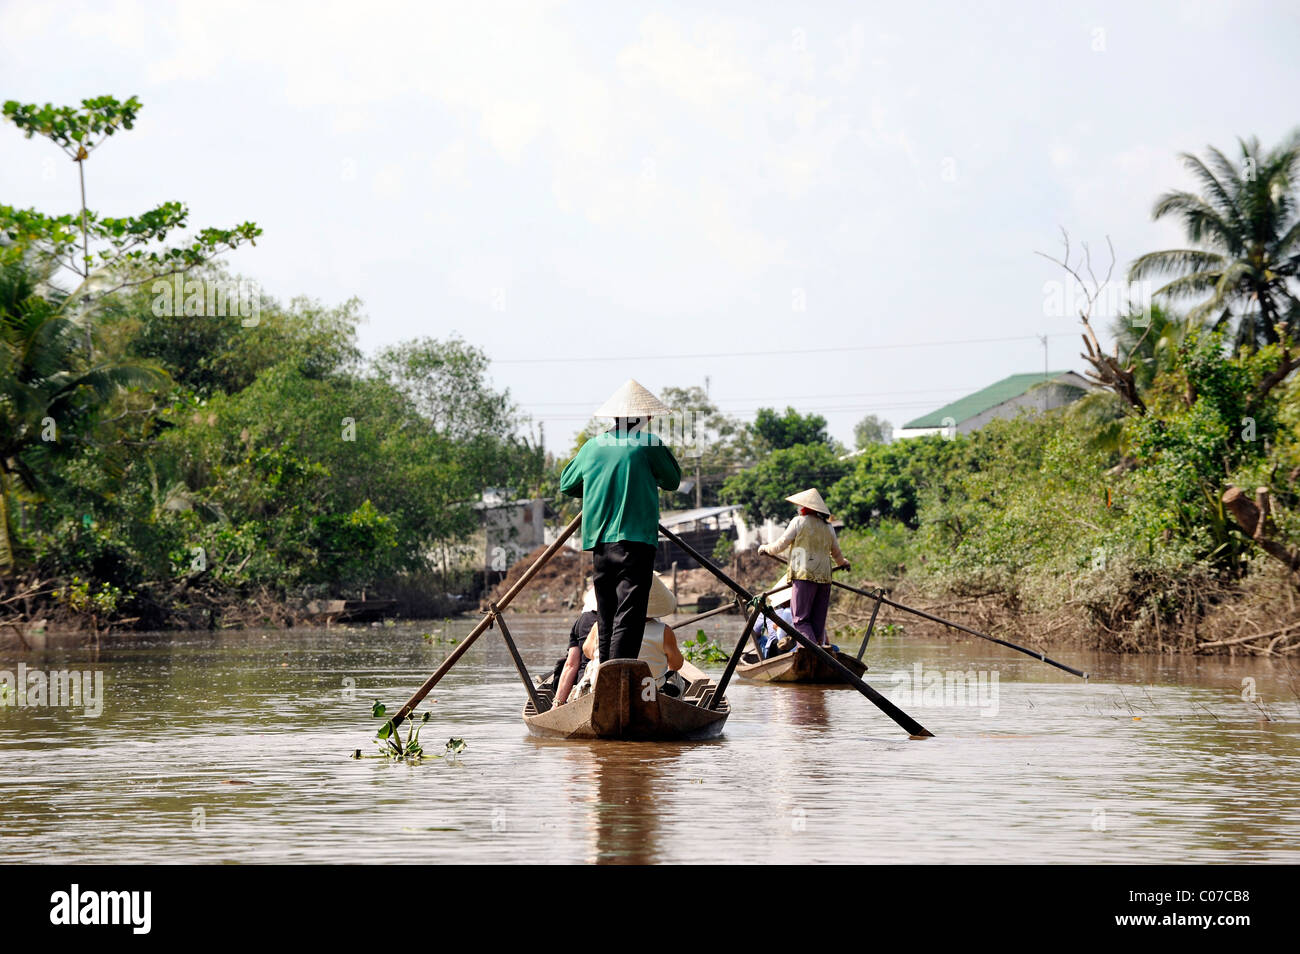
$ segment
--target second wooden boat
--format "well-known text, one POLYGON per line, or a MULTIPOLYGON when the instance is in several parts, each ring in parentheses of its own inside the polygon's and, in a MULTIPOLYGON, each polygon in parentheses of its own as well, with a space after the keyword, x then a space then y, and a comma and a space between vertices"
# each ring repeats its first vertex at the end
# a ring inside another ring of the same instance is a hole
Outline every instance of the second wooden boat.
MULTIPOLYGON (((752 651, 745 653, 736 668, 737 675, 750 680, 783 683, 822 684, 845 684, 839 672, 818 654, 805 648, 761 659, 752 651)), ((859 679, 869 667, 851 655, 837 651, 832 654, 859 679)))
MULTIPOLYGON (((711 739, 720 735, 730 711, 730 704, 724 697, 717 708, 709 708, 716 684, 688 662, 679 671, 689 685, 680 699, 653 690, 649 667, 642 660, 614 659, 601 665, 595 688, 587 694, 558 707, 552 706, 539 713, 530 699, 524 707, 523 718, 531 734, 540 737, 570 739, 603 739, 637 741, 670 741, 711 739)), ((549 677, 538 684, 538 695, 548 706, 553 698, 549 677)))

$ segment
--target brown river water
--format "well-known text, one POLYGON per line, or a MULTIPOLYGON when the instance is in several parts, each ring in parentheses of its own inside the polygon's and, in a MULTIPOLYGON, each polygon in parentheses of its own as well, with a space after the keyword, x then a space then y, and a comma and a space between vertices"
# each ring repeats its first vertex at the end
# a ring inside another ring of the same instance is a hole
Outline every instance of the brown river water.
MULTIPOLYGON (((0 848, 7 863, 768 862, 1300 862, 1300 667, 1285 662, 1207 657, 1116 657, 1062 649, 1051 655, 1092 672, 1089 683, 984 641, 875 637, 869 650, 867 681, 936 734, 914 742, 853 689, 731 683, 732 714, 719 741, 675 744, 536 741, 519 718, 524 692, 498 633, 489 630, 434 692, 433 717, 420 738, 433 754, 452 736, 467 742, 459 758, 408 764, 350 757, 354 750, 375 751, 373 701, 397 708, 454 646, 422 639, 431 630, 448 639, 465 635, 473 619, 375 628, 141 635, 102 649, 73 648, 0 655, 0 671, 101 671, 102 709, 11 704, 0 707, 0 848)), ((520 616, 510 625, 530 669, 549 667, 563 653, 569 620, 520 616)), ((710 634, 730 647, 740 622, 709 620, 710 634)))

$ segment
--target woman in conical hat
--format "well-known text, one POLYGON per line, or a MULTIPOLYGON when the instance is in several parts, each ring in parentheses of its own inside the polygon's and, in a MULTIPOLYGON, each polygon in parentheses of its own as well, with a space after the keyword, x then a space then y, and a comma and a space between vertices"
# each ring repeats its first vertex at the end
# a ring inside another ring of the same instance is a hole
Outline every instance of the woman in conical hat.
POLYGON ((815 644, 826 645, 825 625, 829 604, 833 564, 849 567, 840 549, 834 529, 830 526, 830 511, 817 489, 811 488, 785 499, 799 507, 798 513, 778 540, 759 548, 761 552, 777 555, 790 549, 789 574, 792 581, 792 625, 815 644))
POLYGON ((596 413, 614 419, 614 428, 588 440, 561 473, 560 492, 582 499, 582 546, 593 553, 593 584, 597 605, 600 659, 637 658, 645 626, 646 610, 651 591, 659 522, 659 489, 676 491, 681 481, 681 468, 668 447, 648 427, 651 418, 668 414, 672 410, 636 381, 629 378, 596 413))

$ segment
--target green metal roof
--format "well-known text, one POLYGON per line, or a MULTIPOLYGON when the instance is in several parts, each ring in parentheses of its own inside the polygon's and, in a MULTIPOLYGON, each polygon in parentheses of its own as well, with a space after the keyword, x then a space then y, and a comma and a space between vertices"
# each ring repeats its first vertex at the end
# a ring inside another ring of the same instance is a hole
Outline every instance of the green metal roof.
POLYGON ((943 427, 945 418, 951 418, 957 425, 1011 399, 1023 395, 1033 387, 1047 380, 1052 380, 1070 372, 1066 371, 1050 371, 1045 374, 1041 372, 1011 375, 985 388, 904 424, 905 429, 943 427))

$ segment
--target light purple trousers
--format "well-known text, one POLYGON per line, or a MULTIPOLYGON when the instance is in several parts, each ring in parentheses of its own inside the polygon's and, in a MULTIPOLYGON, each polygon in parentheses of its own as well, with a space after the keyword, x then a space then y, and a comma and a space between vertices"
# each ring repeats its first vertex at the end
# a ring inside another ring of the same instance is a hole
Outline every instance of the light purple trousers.
POLYGON ((802 634, 816 644, 823 645, 827 643, 825 636, 825 626, 829 607, 831 584, 802 580, 794 580, 791 603, 792 615, 792 625, 802 634))

